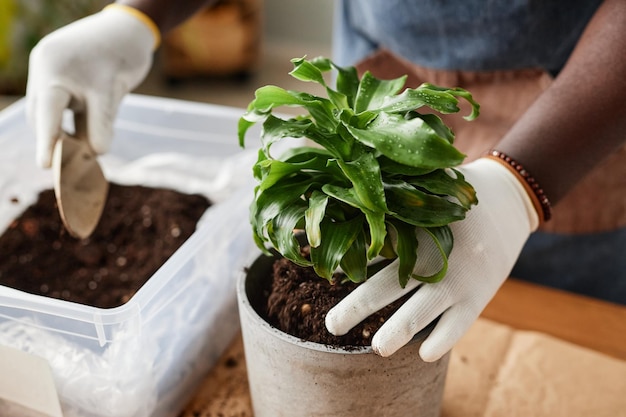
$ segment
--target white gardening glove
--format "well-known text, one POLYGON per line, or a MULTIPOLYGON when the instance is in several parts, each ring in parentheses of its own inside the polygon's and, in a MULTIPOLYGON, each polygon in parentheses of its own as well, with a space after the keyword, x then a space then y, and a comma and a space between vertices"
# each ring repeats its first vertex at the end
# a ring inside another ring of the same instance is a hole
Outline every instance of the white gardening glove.
MULTIPOLYGON (((454 246, 449 258, 448 271, 442 281, 432 284, 425 284, 411 279, 403 290, 398 282, 396 261, 366 281, 330 311, 326 317, 326 327, 333 335, 343 335, 366 317, 416 288, 420 287, 380 329, 374 336, 372 342, 372 349, 382 356, 389 356, 410 341, 414 335, 423 329, 441 315, 436 327, 420 347, 420 355, 424 361, 435 361, 448 352, 466 332, 495 294, 512 269, 528 237, 538 227, 538 215, 523 185, 509 169, 498 162, 487 158, 483 158, 458 168, 475 188, 479 203, 468 212, 466 219, 451 224, 454 240, 454 246)), ((414 270, 418 274, 424 276, 434 273, 440 268, 442 260, 432 240, 425 235, 419 236, 418 263, 414 270)))
POLYGON ((153 52, 160 39, 158 29, 150 19, 135 9, 115 4, 108 6, 100 12, 76 21, 53 32, 45 37, 35 46, 30 55, 26 98, 29 121, 35 130, 37 145, 36 161, 40 167, 49 168, 55 142, 60 133, 63 111, 68 108, 74 111, 75 116, 85 120, 87 136, 94 151, 99 154, 107 152, 113 135, 113 123, 121 99, 145 78, 152 64, 153 52))

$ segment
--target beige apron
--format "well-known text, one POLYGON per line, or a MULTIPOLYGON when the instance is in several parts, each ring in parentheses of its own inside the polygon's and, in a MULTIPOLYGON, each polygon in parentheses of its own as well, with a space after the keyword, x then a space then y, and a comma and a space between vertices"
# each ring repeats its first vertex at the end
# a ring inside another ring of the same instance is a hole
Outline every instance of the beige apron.
MULTIPOLYGON (((480 117, 468 123, 460 116, 470 114, 470 106, 461 102, 461 113, 443 116, 444 120, 456 134, 455 145, 467 155, 466 163, 481 156, 493 147, 533 102, 552 83, 552 77, 539 69, 479 72, 427 69, 406 61, 385 50, 380 50, 357 65, 360 74, 368 69, 377 78, 388 79, 408 74, 407 87, 414 88, 424 82, 446 87, 460 87, 469 91, 481 107, 480 117)), ((553 218, 539 230, 561 233, 582 233, 607 231, 626 226, 626 146, 609 157, 591 172, 564 198, 553 208, 553 218)))

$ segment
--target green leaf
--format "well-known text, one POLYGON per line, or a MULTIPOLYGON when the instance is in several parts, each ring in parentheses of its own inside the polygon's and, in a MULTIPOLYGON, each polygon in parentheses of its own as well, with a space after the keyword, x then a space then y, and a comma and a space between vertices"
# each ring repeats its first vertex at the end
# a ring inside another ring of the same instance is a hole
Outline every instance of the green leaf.
POLYGON ((273 110, 274 108, 282 106, 301 106, 305 104, 298 94, 286 90, 277 86, 267 85, 256 90, 255 95, 255 99, 249 104, 247 112, 241 117, 252 122, 257 122, 261 114, 266 114, 273 110))
POLYGON ((422 119, 437 135, 445 139, 451 144, 453 143, 455 138, 454 134, 450 128, 445 125, 440 117, 434 114, 420 114, 416 112, 410 112, 407 116, 407 118, 412 118, 412 116, 418 117, 422 119))
POLYGON ((255 123, 261 120, 277 107, 286 106, 294 107, 295 106, 302 107, 308 111, 310 115, 320 127, 331 132, 334 130, 338 122, 334 117, 334 111, 335 107, 329 99, 318 97, 308 93, 292 91, 288 91, 276 86, 268 85, 255 90, 255 98, 249 105, 246 113, 242 117, 245 121, 239 126, 240 142, 242 141, 241 135, 249 127, 250 123, 255 123))
POLYGON ((327 160, 332 158, 332 154, 325 149, 309 146, 300 146, 295 148, 289 148, 282 153, 279 159, 285 162, 292 163, 299 163, 311 160, 313 159, 318 160, 327 160))
POLYGON ((312 123, 310 120, 298 120, 294 119, 284 120, 271 115, 266 118, 263 124, 263 130, 261 135, 262 145, 264 150, 268 155, 272 145, 284 138, 297 138, 306 137, 308 129, 312 123))
POLYGON ((334 132, 339 122, 335 117, 335 106, 330 99, 321 98, 308 93, 298 92, 289 92, 300 99, 300 105, 306 109, 314 120, 317 126, 321 129, 323 129, 329 132, 334 132))
POLYGON ((328 195, 336 199, 362 211, 368 210, 367 208, 361 201, 356 194, 353 188, 347 188, 331 184, 326 184, 322 186, 322 191, 328 195))
POLYGON ((343 94, 347 98, 349 108, 354 108, 354 103, 358 90, 360 81, 355 67, 348 67, 346 68, 333 65, 338 72, 336 78, 336 83, 337 91, 343 94))
POLYGON ((416 176, 420 176, 432 172, 436 168, 415 167, 402 164, 392 160, 384 156, 380 156, 378 159, 380 168, 384 178, 386 174, 395 175, 416 176))
POLYGON ((270 147, 275 143, 285 138, 298 138, 305 137, 318 144, 323 148, 336 157, 346 157, 351 153, 353 139, 345 140, 340 134, 328 132, 327 130, 318 128, 310 119, 293 119, 284 120, 273 116, 268 116, 263 124, 263 129, 261 137, 264 150, 269 154, 270 147))
POLYGON ((448 225, 444 226, 431 228, 427 228, 426 231, 428 233, 438 242, 438 245, 443 254, 447 257, 451 254, 453 248, 454 240, 452 231, 448 225))
POLYGON ((385 218, 385 213, 372 211, 367 209, 356 195, 353 189, 349 189, 329 184, 322 186, 322 191, 335 199, 358 209, 365 214, 370 233, 370 242, 366 257, 371 260, 378 256, 385 244, 386 235, 385 218))
POLYGON ((368 225, 369 225, 370 239, 369 247, 367 251, 367 259, 371 260, 378 256, 385 244, 385 240, 387 235, 387 230, 385 224, 385 214, 381 212, 364 211, 368 225))
POLYGON ((300 166, 295 164, 290 164, 277 160, 271 159, 267 159, 262 161, 258 161, 256 165, 259 169, 261 180, 259 185, 261 192, 272 186, 282 179, 300 171, 300 166))
POLYGON ((281 181, 270 187, 264 190, 257 189, 250 210, 251 222, 254 231, 257 236, 262 239, 267 239, 267 227, 273 220, 277 216, 289 206, 300 202, 304 203, 301 197, 312 185, 310 178, 305 176, 296 176, 285 181, 281 181))
POLYGON ((320 224, 323 220, 328 202, 328 196, 318 191, 313 191, 309 200, 309 204, 305 214, 305 229, 308 241, 311 247, 318 247, 321 242, 321 235, 320 224))
POLYGON ((327 94, 334 106, 339 109, 349 109, 350 104, 348 98, 343 94, 329 88, 326 88, 327 94))
POLYGON ((318 56, 311 59, 310 62, 317 67, 320 71, 325 72, 327 72, 331 70, 333 66, 333 64, 331 60, 325 57, 321 56, 318 56))
MULTIPOLYGON (((350 109, 342 109, 339 115, 339 119, 344 125, 348 125, 355 128, 364 129, 366 128, 368 124, 378 116, 378 112, 366 111, 356 114, 350 109)), ((341 125, 337 127, 342 127, 341 125)))
POLYGON ((289 74, 293 77, 299 80, 307 82, 314 82, 326 87, 326 83, 323 77, 322 70, 321 72, 320 68, 304 58, 298 58, 291 60, 294 65, 294 68, 289 74))
POLYGON ((409 166, 421 168, 442 168, 459 165, 463 160, 465 156, 445 139, 440 136, 420 118, 408 120, 398 115, 381 112, 365 129, 358 129, 350 126, 346 126, 352 135, 360 142, 379 151, 392 160, 409 166))
POLYGON ((315 126, 311 126, 307 131, 306 137, 324 148, 331 153, 334 157, 342 159, 347 159, 352 152, 353 142, 353 138, 344 138, 343 136, 336 132, 331 133, 324 130, 315 128, 315 126))
POLYGON ((305 147, 300 147, 296 148, 292 148, 279 157, 286 160, 274 159, 265 159, 259 158, 255 166, 255 174, 259 174, 255 178, 260 180, 260 189, 264 190, 272 186, 277 182, 296 173, 308 173, 312 178, 317 174, 326 178, 330 177, 341 178, 344 174, 334 161, 329 153, 320 149, 305 147))
POLYGON ((361 79, 355 100, 354 107, 354 111, 358 113, 372 109, 379 110, 381 106, 388 97, 394 95, 403 88, 407 77, 405 76, 390 80, 381 80, 375 77, 369 72, 365 72, 361 79))
POLYGON ((250 120, 243 117, 241 117, 238 122, 238 132, 239 146, 243 148, 244 146, 245 148, 245 136, 250 127, 251 127, 258 121, 250 121, 250 120))
POLYGON ((268 230, 268 235, 272 244, 283 256, 300 266, 311 266, 311 262, 302 256, 300 245, 293 232, 303 220, 305 215, 306 205, 302 200, 291 204, 283 208, 273 219, 268 230))
POLYGON ((402 288, 405 288, 412 275, 417 259, 417 255, 418 241, 415 234, 416 228, 414 227, 407 227, 400 222, 392 219, 388 224, 393 229, 396 236, 397 237, 395 250, 398 255, 398 260, 399 264, 398 273, 399 282, 402 288))
POLYGON ((379 166, 377 161, 371 153, 364 153, 358 159, 351 161, 337 161, 347 178, 349 178, 353 185, 355 194, 361 202, 368 210, 374 211, 387 212, 387 207, 385 201, 384 190, 379 166))
POLYGON ((379 253, 379 255, 387 259, 396 259, 398 256, 395 248, 396 242, 395 233, 393 232, 393 228, 389 227, 387 229, 387 233, 385 237, 384 245, 379 253))
POLYGON ((460 110, 458 106, 458 100, 454 95, 450 94, 448 89, 433 89, 427 84, 423 84, 415 89, 406 89, 400 94, 392 96, 387 96, 380 107, 380 111, 392 113, 403 113, 420 108, 420 107, 427 106, 444 114, 456 113, 460 110))
POLYGON ((459 88, 455 88, 451 90, 451 94, 461 97, 467 100, 471 104, 472 108, 470 115, 464 116, 463 119, 470 121, 475 119, 479 116, 480 110, 480 105, 474 100, 472 95, 467 91, 463 89, 459 88))
POLYGON ((469 209, 473 204, 477 204, 478 202, 474 188, 466 181, 463 175, 460 171, 454 169, 450 169, 450 174, 445 171, 447 170, 439 169, 428 174, 413 178, 407 181, 412 185, 428 191, 430 193, 442 196, 448 196, 456 198, 464 208, 469 209))
POLYGON ((422 84, 422 88, 428 89, 432 91, 444 92, 449 94, 463 98, 472 106, 472 110, 470 115, 463 118, 469 121, 473 120, 479 116, 480 110, 480 105, 474 100, 472 95, 467 91, 461 88, 449 88, 438 86, 429 83, 422 84))
POLYGON ((414 110, 423 106, 427 106, 443 114, 457 113, 460 110, 457 97, 463 97, 472 107, 472 111, 470 115, 463 117, 467 120, 472 120, 479 116, 479 105, 473 99, 472 95, 464 89, 458 88, 448 88, 436 86, 428 83, 424 83, 415 89, 406 89, 403 93, 393 96, 388 96, 380 107, 381 111, 396 113, 404 113, 408 111, 414 110))
MULTIPOLYGON (((346 78, 350 72, 334 65, 328 58, 318 57, 306 62, 305 58, 292 59, 295 68, 289 73, 296 79, 307 82, 315 82, 325 87, 329 98, 337 108, 350 108, 353 100, 354 93, 348 89, 342 89, 341 85, 347 82, 346 78), (340 72, 339 76, 341 79, 337 81, 338 88, 337 92, 327 85, 323 75, 324 72, 330 71, 333 67, 337 68, 340 72), (347 74, 342 75, 342 71, 347 74), (351 97, 346 96, 350 93, 351 97)), ((358 84, 358 76, 357 78, 357 86, 358 84)))
POLYGON ((350 281, 357 283, 365 281, 368 277, 367 270, 367 264, 366 249, 367 247, 366 236, 363 230, 361 230, 357 237, 347 250, 340 263, 341 268, 350 281))
POLYGON ((432 283, 441 281, 446 275, 448 267, 448 258, 453 247, 453 235, 449 226, 441 226, 443 227, 431 228, 424 228, 423 230, 432 238, 442 257, 442 266, 439 271, 429 276, 423 276, 412 274, 412 278, 416 279, 423 282, 432 283))
POLYGON ((433 227, 446 225, 454 221, 462 220, 465 216, 465 209, 461 206, 447 200, 446 198, 428 194, 414 187, 403 181, 391 180, 385 183, 385 191, 387 200, 387 204, 392 216, 405 222, 416 226, 429 227, 433 227))
POLYGON ((257 161, 253 166, 253 174, 255 179, 262 182, 264 174, 263 171, 263 166, 264 162, 268 159, 267 155, 261 147, 257 153, 257 161))
POLYGON ((362 231, 363 225, 363 218, 361 216, 345 222, 336 222, 326 219, 321 223, 321 228, 322 240, 319 246, 311 249, 311 258, 315 271, 319 276, 330 280, 333 274, 336 270, 345 254, 354 242, 358 234, 362 231))

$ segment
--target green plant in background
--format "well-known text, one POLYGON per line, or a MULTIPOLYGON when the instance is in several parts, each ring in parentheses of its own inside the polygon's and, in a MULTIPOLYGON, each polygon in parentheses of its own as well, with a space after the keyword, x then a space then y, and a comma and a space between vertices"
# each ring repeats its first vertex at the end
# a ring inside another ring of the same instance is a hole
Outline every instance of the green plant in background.
POLYGON ((250 218, 256 244, 268 254, 267 244, 298 265, 313 266, 319 276, 330 279, 339 266, 353 282, 365 281, 367 263, 379 256, 399 259, 399 282, 403 286, 412 278, 432 283, 442 279, 447 269, 447 260, 454 244, 449 224, 464 218, 466 213, 477 201, 474 189, 454 167, 462 163, 465 156, 453 146, 454 134, 435 113, 418 113, 423 106, 443 114, 459 112, 459 97, 466 100, 472 105, 472 113, 464 118, 470 121, 479 115, 479 106, 467 91, 457 88, 449 89, 424 83, 416 89, 404 88, 406 77, 382 81, 367 72, 360 79, 354 67, 339 67, 330 60, 322 57, 310 60, 303 58, 293 59, 294 68, 289 74, 300 81, 320 83, 325 89, 328 97, 320 97, 307 93, 287 90, 271 85, 259 88, 238 125, 239 142, 243 147, 247 130, 256 123, 262 122, 261 147, 253 169, 255 178, 259 181, 251 208, 250 218), (438 247, 442 258, 442 267, 431 276, 415 276, 412 271, 420 254, 416 232, 422 228, 438 247), (286 138, 306 138, 318 145, 291 148, 278 158, 269 154, 272 144, 286 138), (286 119, 276 116, 272 110, 282 106, 297 106, 305 110, 306 114, 286 119), (310 259, 303 257, 296 234, 304 229, 310 248, 310 259), (336 89, 329 87, 324 74, 336 70, 336 89))
POLYGON ((57 29, 78 19, 94 13, 102 9, 110 1, 104 0, 0 0, 0 94, 24 94, 28 67, 28 59, 30 52, 42 37, 57 29))

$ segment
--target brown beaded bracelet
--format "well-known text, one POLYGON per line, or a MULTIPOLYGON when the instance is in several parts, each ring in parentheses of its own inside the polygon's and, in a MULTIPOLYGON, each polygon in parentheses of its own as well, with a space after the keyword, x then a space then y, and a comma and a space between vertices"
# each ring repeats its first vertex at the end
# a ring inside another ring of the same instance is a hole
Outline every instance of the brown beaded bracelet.
POLYGON ((527 191, 540 218, 540 223, 548 222, 552 215, 552 209, 551 204, 544 191, 532 175, 518 162, 504 153, 493 149, 486 155, 492 159, 505 163, 503 165, 510 169, 510 171, 520 178, 522 184, 527 191))

